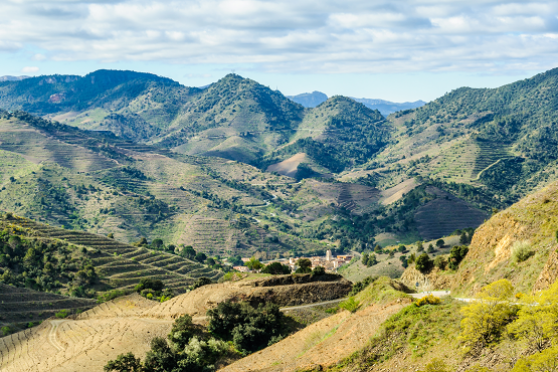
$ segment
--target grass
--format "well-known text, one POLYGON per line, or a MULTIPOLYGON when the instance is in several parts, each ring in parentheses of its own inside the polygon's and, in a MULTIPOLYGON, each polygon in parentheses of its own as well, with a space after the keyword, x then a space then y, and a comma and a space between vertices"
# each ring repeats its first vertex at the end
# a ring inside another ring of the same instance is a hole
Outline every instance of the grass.
MULTIPOLYGON (((406 307, 383 323, 382 327, 378 334, 372 337, 366 346, 340 362, 328 371, 357 370, 366 370, 374 366, 380 369, 382 364, 397 356, 410 356, 412 360, 400 363, 419 365, 435 356, 440 356, 447 360, 449 356, 453 358, 459 332, 459 321, 461 304, 451 300, 444 300, 440 305, 426 305, 419 307, 412 305, 406 307)), ((454 364, 456 359, 451 359, 449 364, 454 364)))

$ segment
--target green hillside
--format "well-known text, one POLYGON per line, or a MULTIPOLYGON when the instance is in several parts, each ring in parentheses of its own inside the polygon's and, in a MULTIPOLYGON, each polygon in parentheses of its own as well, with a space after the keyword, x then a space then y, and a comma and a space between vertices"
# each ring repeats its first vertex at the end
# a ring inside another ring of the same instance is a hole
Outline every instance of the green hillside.
POLYGON ((489 190, 497 200, 509 205, 525 195, 555 179, 553 170, 558 156, 556 149, 556 130, 558 98, 555 92, 558 85, 558 68, 496 89, 482 89, 460 88, 420 108, 393 114, 389 119, 395 129, 394 140, 385 150, 369 163, 368 169, 387 167, 393 171, 404 171, 409 177, 418 176, 438 179, 447 182, 462 183, 489 190))
POLYGON ((0 83, 0 108, 7 110, 21 110, 82 129, 111 132, 123 139, 152 144, 184 154, 220 157, 263 167, 272 164, 274 159, 301 149, 307 152, 312 159, 330 171, 337 172, 355 164, 363 163, 386 143, 389 128, 379 124, 385 120, 378 111, 373 111, 348 98, 335 96, 315 109, 307 109, 275 91, 252 80, 231 73, 205 89, 189 88, 171 80, 154 75, 127 71, 99 70, 83 77, 54 75, 0 83), (274 154, 275 149, 286 147, 283 151, 274 154), (367 133, 364 137, 357 135, 358 131, 367 133))
POLYGON ((145 237, 150 241, 159 237, 167 244, 194 246, 196 250, 219 255, 251 255, 257 251, 274 256, 292 250, 310 250, 323 249, 323 244, 306 240, 300 236, 303 229, 302 215, 297 219, 291 214, 305 202, 293 202, 288 200, 292 195, 294 180, 261 172, 252 166, 217 158, 194 157, 172 153, 143 145, 137 145, 103 133, 83 131, 73 127, 49 122, 21 112, 10 113, 2 112, 0 121, 1 155, 4 160, 1 165, 2 183, 0 193, 0 209, 57 226, 106 235, 113 233, 116 239, 127 242, 135 242, 145 237))
POLYGON ((266 157, 266 164, 284 159, 298 153, 304 153, 321 166, 333 172, 337 173, 347 168, 365 163, 387 144, 390 138, 391 127, 385 121, 384 117, 376 110, 372 111, 361 104, 343 96, 336 96, 329 99, 318 106, 308 111, 290 143, 273 152, 266 157))

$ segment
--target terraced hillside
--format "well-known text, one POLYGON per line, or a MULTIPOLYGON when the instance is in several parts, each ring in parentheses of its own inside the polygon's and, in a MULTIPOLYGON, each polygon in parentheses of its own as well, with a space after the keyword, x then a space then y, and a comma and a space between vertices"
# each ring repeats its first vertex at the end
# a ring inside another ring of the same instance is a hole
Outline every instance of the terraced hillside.
MULTIPOLYGON (((117 355, 130 351, 143 358, 150 345, 150 341, 157 336, 166 336, 176 317, 187 313, 193 316, 195 322, 203 322, 207 310, 228 299, 243 299, 259 302, 277 300, 277 304, 304 304, 334 299, 345 296, 351 287, 351 283, 341 278, 330 282, 316 281, 301 284, 269 285, 269 277, 260 279, 204 286, 163 303, 149 301, 136 294, 119 298, 102 304, 71 318, 63 319, 50 319, 44 322, 38 327, 0 338, 0 370, 5 371, 101 371, 108 360, 115 359, 117 355)), ((306 279, 312 279, 307 274, 306 279)))
POLYGON ((433 239, 448 235, 459 229, 474 227, 481 225, 489 216, 487 212, 478 209, 464 201, 448 193, 433 187, 427 187, 426 191, 437 196, 436 199, 430 201, 417 209, 414 216, 420 236, 424 239, 433 239))
MULTIPOLYGON (((150 240, 161 237, 167 244, 193 244, 196 250, 214 254, 226 255, 241 252, 249 256, 258 249, 285 250, 315 245, 295 236, 288 236, 282 241, 289 246, 280 246, 263 241, 269 232, 257 227, 250 207, 264 207, 268 203, 279 204, 279 211, 284 202, 274 201, 268 182, 287 185, 294 182, 291 178, 263 173, 250 165, 214 158, 202 158, 176 154, 145 145, 139 145, 111 136, 85 131, 39 119, 23 113, 8 114, 4 112, 1 119, 3 141, 0 145, 3 157, 2 168, 3 189, 0 193, 0 208, 46 223, 88 231, 104 235, 111 233, 121 241, 134 242, 145 236, 150 240), (236 220, 248 221, 237 225, 236 220)), ((275 222, 269 220, 268 225, 274 226, 275 222)))
POLYGON ((72 298, 51 293, 40 292, 24 288, 19 288, 0 283, 0 328, 5 328, 6 333, 13 333, 21 329, 30 328, 39 324, 46 319, 53 317, 58 313, 65 310, 69 314, 82 312, 96 306, 96 301, 90 299, 78 298, 72 298))
MULTIPOLYGON (((222 276, 221 272, 212 269, 204 265, 170 253, 153 251, 145 248, 128 245, 103 236, 79 231, 66 230, 42 224, 24 218, 12 217, 0 220, 0 227, 8 228, 17 233, 47 242, 60 242, 71 251, 81 251, 88 256, 87 262, 92 265, 99 277, 99 283, 91 286, 94 294, 116 289, 121 290, 130 290, 143 278, 159 279, 163 281, 166 287, 173 289, 175 293, 183 293, 197 278, 204 277, 216 280, 222 276)), ((0 268, 5 272, 6 268, 0 268)))

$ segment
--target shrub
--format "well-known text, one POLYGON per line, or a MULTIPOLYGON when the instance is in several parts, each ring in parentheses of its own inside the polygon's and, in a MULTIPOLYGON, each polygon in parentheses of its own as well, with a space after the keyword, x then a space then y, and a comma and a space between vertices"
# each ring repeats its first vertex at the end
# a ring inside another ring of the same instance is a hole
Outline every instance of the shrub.
POLYGON ((558 371, 558 346, 554 346, 533 355, 519 359, 512 370, 512 372, 543 372, 558 371))
POLYGON ((446 242, 442 239, 440 239, 436 241, 436 245, 439 249, 440 248, 444 247, 445 243, 446 242))
POLYGON ((434 246, 431 244, 429 244, 429 245, 426 252, 428 253, 432 253, 435 252, 434 246))
POLYGON ((425 367, 424 370, 418 372, 450 372, 450 368, 447 366, 445 362, 440 359, 434 358, 436 359, 432 359, 425 367))
POLYGON ((211 279, 204 277, 199 277, 189 288, 189 290, 192 291, 200 287, 210 284, 214 283, 213 282, 211 279))
POLYGON ((236 303, 229 301, 218 303, 216 308, 208 310, 207 315, 209 320, 208 331, 226 341, 232 341, 236 348, 244 352, 253 352, 268 346, 270 342, 278 340, 282 334, 284 328, 285 317, 277 305, 271 303, 261 304, 257 307, 253 307, 247 302, 236 303))
POLYGON ((289 274, 291 271, 290 267, 279 262, 273 262, 264 267, 261 272, 264 273, 275 275, 289 274))
POLYGON ((528 241, 516 241, 513 245, 511 251, 512 249, 512 255, 513 259, 516 263, 520 263, 525 261, 535 254, 536 253, 532 250, 530 245, 528 241))
POLYGON ((364 279, 353 284, 351 291, 348 296, 353 296, 357 294, 363 290, 369 285, 374 282, 378 279, 378 276, 369 276, 364 279))
POLYGON ((59 312, 55 313, 56 318, 62 319, 67 317, 69 315, 68 310, 60 310, 59 312))
POLYGON ((98 296, 97 301, 97 303, 101 303, 113 300, 115 298, 126 295, 127 294, 125 291, 121 290, 115 289, 98 296))
POLYGON ((447 265, 447 261, 444 257, 440 256, 437 256, 434 260, 434 266, 440 269, 441 270, 445 270, 445 269, 447 265))
POLYGON ((160 291, 164 288, 164 284, 161 280, 157 279, 154 280, 150 278, 141 278, 139 284, 134 287, 135 291, 139 293, 143 290, 148 289, 150 289, 156 292, 160 291))
POLYGON ((461 323, 462 332, 460 337, 466 344, 471 345, 480 344, 484 346, 500 339, 505 326, 510 323, 517 312, 517 307, 509 303, 508 300, 513 294, 513 286, 507 279, 501 279, 482 288, 480 292, 475 296, 478 300, 462 308, 461 312, 464 317, 461 323))
POLYGON ((6 336, 10 334, 12 331, 10 327, 8 326, 4 326, 1 328, 2 336, 6 336))
POLYGON ((430 271, 431 270, 433 266, 433 262, 430 258, 427 253, 422 253, 416 260, 415 266, 417 270, 418 270, 422 273, 426 273, 430 271))
POLYGON ((547 289, 532 295, 528 295, 514 296, 519 297, 522 305, 518 312, 518 316, 516 320, 508 326, 508 332, 527 345, 541 351, 546 348, 549 340, 555 345, 558 340, 558 330, 556 326, 555 320, 558 316, 558 282, 556 282, 547 289))
POLYGON ((361 305, 360 301, 355 300, 354 296, 351 296, 346 300, 340 303, 339 307, 348 311, 352 313, 356 312, 361 305))
POLYGON ((399 244, 398 251, 402 253, 406 252, 407 249, 405 245, 400 245, 399 244))
POLYGON ((422 252, 424 251, 423 242, 421 241, 419 241, 416 243, 417 247, 417 252, 422 252))
MULTIPOLYGON (((325 274, 325 270, 322 266, 318 266, 312 270, 312 276, 318 276, 323 275, 325 274)), ((290 272, 290 269, 289 270, 290 272)))
POLYGON ((118 355, 116 360, 110 361, 104 366, 103 370, 106 372, 116 371, 117 372, 142 372, 143 370, 140 359, 135 357, 133 353, 130 352, 126 354, 122 354, 118 355))
POLYGON ((436 297, 431 294, 428 295, 423 297, 414 302, 415 306, 419 307, 421 306, 430 304, 431 305, 436 305, 441 303, 441 302, 440 298, 436 297))

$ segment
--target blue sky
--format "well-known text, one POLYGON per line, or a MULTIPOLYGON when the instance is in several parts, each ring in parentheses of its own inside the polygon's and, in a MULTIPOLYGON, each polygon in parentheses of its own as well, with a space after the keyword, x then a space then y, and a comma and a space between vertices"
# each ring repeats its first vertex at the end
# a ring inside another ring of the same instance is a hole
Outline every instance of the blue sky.
POLYGON ((0 2, 0 14, 10 14, 0 20, 0 75, 84 74, 100 68, 127 69, 156 73, 192 86, 206 85, 233 71, 289 95, 318 90, 330 95, 339 94, 396 101, 430 100, 460 86, 495 87, 556 67, 558 59, 558 1, 533 1, 509 2, 493 0, 411 0, 407 1, 357 0, 332 1, 328 0, 206 0, 200 1, 110 0, 4 0, 0 2))

